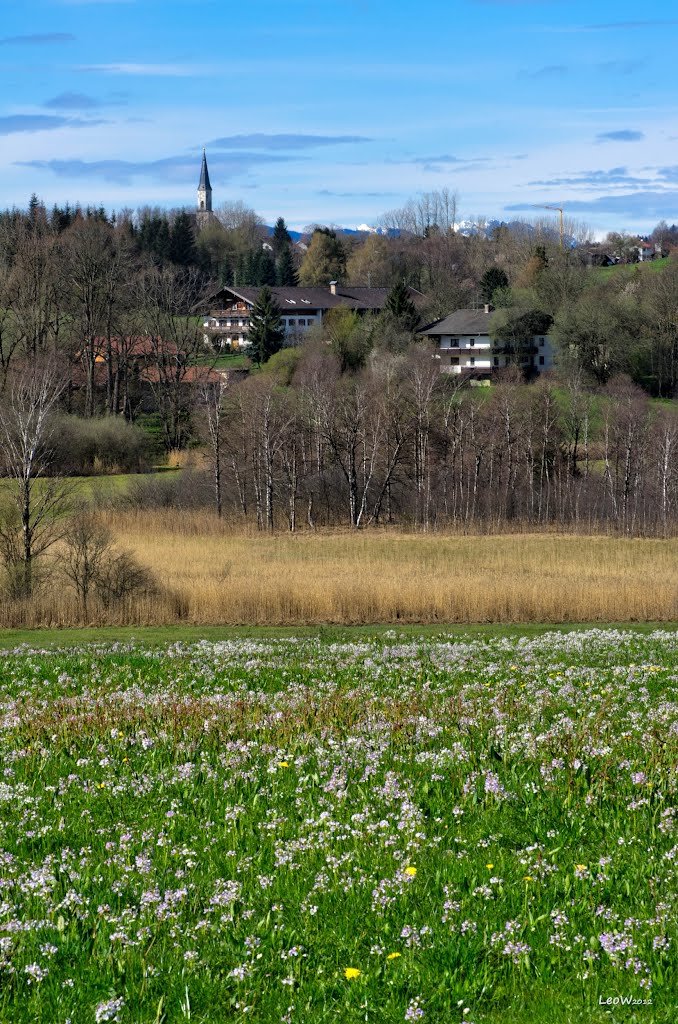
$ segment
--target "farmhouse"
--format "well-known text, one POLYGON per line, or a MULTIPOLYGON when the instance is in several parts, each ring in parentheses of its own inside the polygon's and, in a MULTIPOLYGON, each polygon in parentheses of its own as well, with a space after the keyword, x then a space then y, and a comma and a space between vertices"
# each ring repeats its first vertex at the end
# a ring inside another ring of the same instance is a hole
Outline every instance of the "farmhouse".
POLYGON ((460 309, 420 331, 419 336, 430 338, 437 346, 436 358, 440 360, 440 372, 464 375, 472 379, 490 379, 493 374, 510 365, 518 366, 527 373, 537 374, 553 368, 553 348, 548 335, 537 335, 526 338, 517 344, 511 345, 494 342, 490 336, 490 323, 494 309, 489 303, 482 309, 460 309))
MULTIPOLYGON (((288 344, 292 344, 313 326, 320 323, 329 310, 339 307, 351 309, 361 315, 379 312, 384 309, 390 289, 342 286, 332 281, 329 286, 310 286, 271 287, 271 292, 281 312, 288 344)), ((203 316, 204 341, 214 347, 235 350, 248 347, 251 311, 259 295, 260 287, 223 287, 209 299, 209 310, 203 316)), ((424 301, 423 294, 411 288, 407 292, 416 306, 424 301)))

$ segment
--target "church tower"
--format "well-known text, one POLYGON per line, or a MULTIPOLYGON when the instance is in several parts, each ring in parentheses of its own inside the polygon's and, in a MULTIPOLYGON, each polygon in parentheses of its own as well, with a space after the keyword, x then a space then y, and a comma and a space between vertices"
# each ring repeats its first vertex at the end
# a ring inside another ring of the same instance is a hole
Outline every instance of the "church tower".
POLYGON ((210 182, 205 150, 203 150, 203 154, 201 172, 197 193, 197 205, 198 223, 202 225, 211 219, 212 209, 212 190, 210 182))

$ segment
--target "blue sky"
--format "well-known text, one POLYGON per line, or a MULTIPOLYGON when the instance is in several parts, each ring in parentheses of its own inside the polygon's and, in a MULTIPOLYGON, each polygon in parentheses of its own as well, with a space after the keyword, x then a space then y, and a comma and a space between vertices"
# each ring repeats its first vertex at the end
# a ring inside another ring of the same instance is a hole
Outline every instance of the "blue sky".
POLYGON ((563 202, 567 213, 601 231, 649 231, 659 219, 678 222, 678 126, 675 115, 678 86, 670 60, 678 38, 678 14, 668 0, 642 5, 632 0, 474 0, 347 0, 341 5, 308 0, 37 0, 4 2, 0 31, 0 206, 25 206, 32 191, 47 202, 103 203, 110 210, 147 204, 194 206, 202 145, 207 147, 215 204, 240 199, 271 221, 281 213, 293 228, 317 221, 357 226, 419 194, 446 186, 458 192, 462 217, 539 216, 531 204, 563 202))

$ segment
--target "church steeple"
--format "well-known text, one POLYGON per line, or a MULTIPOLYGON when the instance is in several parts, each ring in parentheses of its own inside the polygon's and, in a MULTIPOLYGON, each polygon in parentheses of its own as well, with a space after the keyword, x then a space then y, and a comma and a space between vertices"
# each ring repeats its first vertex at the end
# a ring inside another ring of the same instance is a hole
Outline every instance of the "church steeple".
POLYGON ((197 192, 198 208, 198 213, 212 213, 212 190, 210 182, 205 150, 203 150, 203 155, 200 179, 197 192))

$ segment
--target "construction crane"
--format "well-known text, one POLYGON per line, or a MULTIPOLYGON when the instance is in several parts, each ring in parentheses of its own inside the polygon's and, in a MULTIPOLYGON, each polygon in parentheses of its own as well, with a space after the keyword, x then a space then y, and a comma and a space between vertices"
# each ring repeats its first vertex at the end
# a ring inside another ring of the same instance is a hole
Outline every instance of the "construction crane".
POLYGON ((559 214, 559 225, 560 247, 563 248, 563 207, 559 206, 551 205, 533 204, 534 208, 545 209, 558 212, 559 214))

